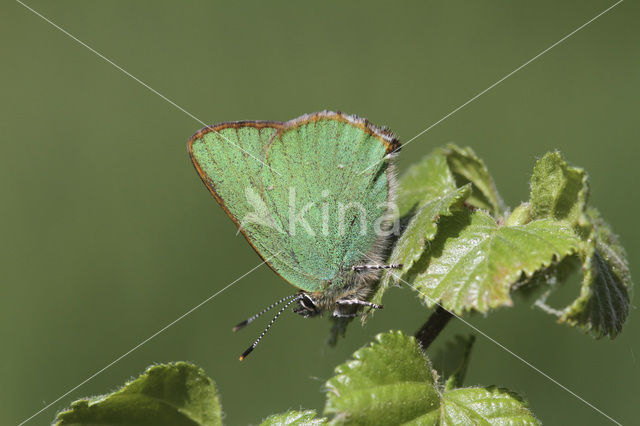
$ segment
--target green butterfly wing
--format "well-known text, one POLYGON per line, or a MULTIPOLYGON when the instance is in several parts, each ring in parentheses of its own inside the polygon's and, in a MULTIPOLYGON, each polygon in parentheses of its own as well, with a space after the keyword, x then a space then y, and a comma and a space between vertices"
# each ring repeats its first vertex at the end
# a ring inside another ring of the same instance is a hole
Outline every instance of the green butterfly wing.
POLYGON ((328 286, 340 286, 353 265, 367 262, 364 254, 370 252, 378 237, 381 220, 387 211, 392 189, 389 154, 398 149, 400 145, 391 133, 379 129, 359 117, 324 111, 285 122, 243 122, 225 123, 203 129, 189 140, 189 154, 204 183, 254 248, 273 270, 294 286, 309 292, 321 291, 328 286))

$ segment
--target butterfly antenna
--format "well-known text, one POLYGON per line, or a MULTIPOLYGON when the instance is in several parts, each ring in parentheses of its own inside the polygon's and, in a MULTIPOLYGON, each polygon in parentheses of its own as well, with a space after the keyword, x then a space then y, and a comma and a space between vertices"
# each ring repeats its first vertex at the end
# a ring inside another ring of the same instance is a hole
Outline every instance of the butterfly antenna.
POLYGON ((277 301, 253 316, 241 322, 231 329, 235 332, 241 329, 258 318, 262 315, 270 310, 276 306, 286 301, 299 296, 299 294, 295 294, 288 296, 277 301))
POLYGON ((295 294, 289 301, 280 309, 257 339, 253 343, 239 358, 240 361, 244 360, 255 348, 273 324, 281 314, 285 311, 287 307, 301 298, 300 294, 295 294))

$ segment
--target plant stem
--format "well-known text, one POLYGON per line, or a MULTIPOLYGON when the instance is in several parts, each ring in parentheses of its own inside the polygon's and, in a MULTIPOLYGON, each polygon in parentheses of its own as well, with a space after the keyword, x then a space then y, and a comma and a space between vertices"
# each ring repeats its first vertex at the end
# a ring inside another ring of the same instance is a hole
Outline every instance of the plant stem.
POLYGON ((423 325, 416 333, 415 336, 424 351, 425 351, 454 316, 439 305, 438 305, 433 313, 429 317, 427 321, 423 325))

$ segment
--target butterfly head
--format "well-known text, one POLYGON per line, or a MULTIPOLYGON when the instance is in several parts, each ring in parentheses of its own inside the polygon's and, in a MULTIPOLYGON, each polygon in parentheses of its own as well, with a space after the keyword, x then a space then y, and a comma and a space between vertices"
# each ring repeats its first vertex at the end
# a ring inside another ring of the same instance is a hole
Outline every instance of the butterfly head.
POLYGON ((305 318, 308 318, 316 316, 322 313, 323 309, 320 307, 318 297, 311 293, 304 292, 299 295, 298 302, 298 307, 294 308, 293 312, 302 316, 305 318))
POLYGON ((381 309, 383 305, 377 305, 363 300, 344 297, 338 298, 330 293, 317 293, 301 292, 296 294, 286 297, 274 303, 262 311, 237 325, 233 329, 233 331, 238 331, 262 315, 278 305, 283 305, 281 307, 262 333, 246 351, 241 355, 240 360, 243 360, 257 345, 280 315, 286 310, 288 306, 297 302, 297 306, 292 311, 306 318, 317 316, 332 308, 333 317, 351 317, 358 316, 360 311, 363 306, 367 306, 372 308, 381 309))

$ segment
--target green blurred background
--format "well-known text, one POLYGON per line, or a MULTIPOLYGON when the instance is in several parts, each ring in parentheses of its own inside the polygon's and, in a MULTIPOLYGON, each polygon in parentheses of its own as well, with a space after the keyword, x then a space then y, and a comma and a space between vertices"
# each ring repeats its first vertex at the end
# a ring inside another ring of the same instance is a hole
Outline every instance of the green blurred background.
MULTIPOLYGON (((187 156, 186 141, 202 125, 146 89, 20 5, 5 1, 0 18, 1 87, 0 202, 1 220, 0 361, 0 424, 17 424, 258 264, 258 257, 202 185, 187 156)), ((476 1, 387 3, 320 2, 308 7, 299 2, 102 2, 30 0, 29 5, 207 123, 252 119, 286 120, 308 112, 332 108, 364 116, 376 124, 387 125, 406 141, 612 4, 608 1, 476 1)), ((528 180, 534 161, 548 150, 559 149, 571 163, 587 168, 591 178, 592 200, 621 237, 635 274, 640 270, 637 184, 640 180, 637 120, 640 83, 638 5, 626 1, 407 146, 398 160, 401 171, 432 149, 449 141, 472 146, 488 165, 505 200, 512 206, 528 198, 528 180)), ((429 315, 407 288, 387 292, 384 310, 363 328, 355 324, 335 349, 325 345, 330 323, 323 319, 305 320, 287 313, 247 362, 236 358, 262 329, 263 322, 233 335, 232 325, 294 290, 264 265, 33 419, 30 424, 46 424, 75 398, 108 392, 156 361, 189 360, 201 365, 217 383, 228 425, 257 423, 268 414, 301 407, 323 409, 323 385, 335 366, 378 333, 395 328, 412 334, 429 315)), ((516 307, 469 319, 478 327, 622 423, 633 423, 637 415, 640 339, 635 305, 621 335, 614 341, 596 340, 523 303, 516 307)), ((608 424, 605 418, 486 339, 479 336, 468 374, 468 384, 497 384, 519 392, 528 399, 535 414, 548 424, 608 424)), ((455 320, 434 345, 434 350, 455 334, 472 331, 455 320)), ((566 299, 578 293, 576 283, 565 288, 566 299)))

